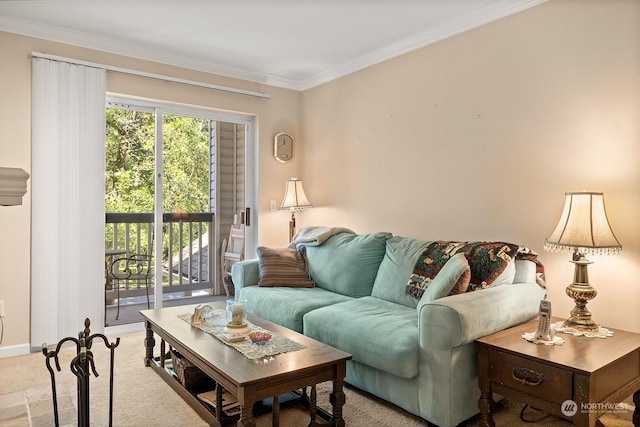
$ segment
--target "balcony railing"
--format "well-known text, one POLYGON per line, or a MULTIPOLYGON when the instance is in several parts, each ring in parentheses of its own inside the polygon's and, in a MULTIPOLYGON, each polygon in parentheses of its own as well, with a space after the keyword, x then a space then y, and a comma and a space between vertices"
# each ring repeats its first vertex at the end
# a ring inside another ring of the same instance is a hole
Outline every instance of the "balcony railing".
MULTIPOLYGON (((214 260, 215 251, 213 241, 214 213, 163 213, 162 252, 162 286, 163 294, 177 293, 181 296, 190 296, 195 290, 205 290, 212 294, 214 290, 215 265, 214 260)), ((150 213, 106 213, 106 249, 121 253, 112 257, 127 256, 134 254, 149 254, 154 256, 154 215, 150 213)), ((145 295, 145 289, 135 282, 121 283, 120 298, 145 295)), ((107 290, 107 299, 115 299, 115 291, 107 290)))

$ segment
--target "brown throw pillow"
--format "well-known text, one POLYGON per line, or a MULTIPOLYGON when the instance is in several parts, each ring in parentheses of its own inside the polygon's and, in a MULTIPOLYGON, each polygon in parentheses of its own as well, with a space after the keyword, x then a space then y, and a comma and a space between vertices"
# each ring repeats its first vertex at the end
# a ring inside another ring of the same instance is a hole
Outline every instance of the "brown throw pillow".
POLYGON ((461 294, 467 292, 470 282, 471 276, 471 272, 470 268, 466 268, 460 276, 456 282, 456 283, 448 295, 454 295, 461 294))
POLYGON ((315 287, 315 283, 311 279, 307 270, 305 255, 305 247, 301 246, 299 249, 283 248, 269 248, 260 246, 256 249, 259 257, 259 286, 266 287, 315 287))

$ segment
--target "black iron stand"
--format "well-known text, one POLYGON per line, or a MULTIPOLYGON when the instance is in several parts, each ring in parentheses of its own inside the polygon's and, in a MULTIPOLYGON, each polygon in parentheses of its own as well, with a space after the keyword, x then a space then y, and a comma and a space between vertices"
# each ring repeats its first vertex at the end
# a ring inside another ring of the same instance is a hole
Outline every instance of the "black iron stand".
POLYGON ((98 334, 90 335, 90 320, 87 318, 84 323, 85 328, 78 333, 78 338, 68 337, 61 340, 56 346, 55 351, 49 351, 46 342, 42 347, 43 354, 46 358, 46 365, 51 377, 53 403, 55 426, 59 427, 59 420, 55 376, 54 370, 51 366, 51 359, 54 359, 57 372, 61 371, 58 355, 63 344, 69 341, 76 343, 77 354, 71 362, 70 367, 71 371, 77 378, 78 422, 78 427, 87 427, 90 425, 89 406, 89 375, 93 372, 94 377, 98 377, 93 358, 93 354, 91 350, 94 338, 101 338, 104 342, 106 347, 110 349, 110 380, 109 413, 109 426, 112 426, 113 398, 113 381, 115 348, 119 345, 120 338, 116 338, 115 343, 109 343, 107 337, 102 334, 98 334))

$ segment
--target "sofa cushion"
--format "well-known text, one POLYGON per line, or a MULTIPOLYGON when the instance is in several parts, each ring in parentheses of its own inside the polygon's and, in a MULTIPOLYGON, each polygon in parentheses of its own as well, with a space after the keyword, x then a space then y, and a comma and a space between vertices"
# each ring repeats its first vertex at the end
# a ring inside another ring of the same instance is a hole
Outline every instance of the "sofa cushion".
MULTIPOLYGON (((491 284, 485 287, 493 287, 512 284, 514 282, 516 271, 516 265, 515 263, 516 259, 514 258, 509 262, 501 273, 495 278, 491 284)), ((483 289, 482 287, 474 286, 473 290, 483 289)))
POLYGON ((297 249, 281 248, 274 249, 260 246, 256 249, 259 257, 259 286, 280 286, 303 287, 314 287, 315 283, 310 278, 305 259, 305 247, 297 249))
POLYGON ((461 252, 465 254, 471 269, 471 280, 468 290, 471 291, 512 282, 515 274, 515 266, 513 261, 518 249, 518 245, 501 242, 461 242, 437 241, 431 243, 418 259, 410 279, 406 287, 406 291, 417 298, 421 297, 426 285, 415 285, 427 281, 431 281, 438 273, 453 254, 461 252))
POLYGON ((471 271, 468 261, 463 253, 458 253, 449 259, 433 280, 431 281, 421 297, 418 307, 424 303, 431 301, 450 295, 454 295, 466 292, 470 283, 471 271))
POLYGON ((353 360, 403 378, 412 378, 418 375, 419 344, 418 333, 418 319, 416 310, 402 305, 372 297, 364 297, 310 311, 304 317, 304 334, 322 342, 352 354, 353 360))
POLYGON ((514 277, 513 283, 532 283, 536 281, 536 266, 534 262, 528 260, 520 259, 516 259, 514 262, 516 270, 514 277))
POLYGON ((385 241, 391 237, 390 233, 380 233, 360 235, 349 233, 340 233, 329 238, 320 246, 306 246, 307 267, 311 277, 318 287, 352 297, 369 296, 381 261, 385 252, 385 241))
POLYGON ((466 292, 470 282, 471 272, 467 259, 463 253, 458 253, 449 259, 437 275, 429 284, 418 303, 418 311, 425 303, 450 295, 454 295, 466 292))
POLYGON ((529 265, 524 266, 520 263, 529 261, 529 264, 533 264, 535 267, 534 275, 535 281, 541 287, 546 289, 546 283, 545 270, 544 266, 538 258, 537 252, 525 246, 520 246, 516 258, 516 271, 513 283, 526 283, 529 279, 526 277, 530 271, 531 266, 529 265), (518 265, 524 268, 526 270, 519 274, 518 265))
POLYGON ((246 299, 247 312, 301 333, 303 329, 303 316, 308 312, 329 305, 348 301, 352 298, 316 287, 312 288, 302 288, 280 287, 267 288, 256 286, 249 286, 241 289, 239 299, 246 299))
POLYGON ((460 294, 467 291, 470 283, 471 273, 470 267, 464 253, 457 253, 447 260, 434 277, 412 274, 405 289, 406 294, 420 298, 424 298, 425 291, 431 290, 432 299, 436 299, 444 296, 460 294))
POLYGON ((404 237, 394 236, 386 241, 385 255, 381 263, 372 289, 371 296, 391 302, 394 302, 409 307, 415 308, 419 299, 405 293, 405 286, 408 280, 411 275, 417 260, 421 253, 425 250, 429 243, 404 237))

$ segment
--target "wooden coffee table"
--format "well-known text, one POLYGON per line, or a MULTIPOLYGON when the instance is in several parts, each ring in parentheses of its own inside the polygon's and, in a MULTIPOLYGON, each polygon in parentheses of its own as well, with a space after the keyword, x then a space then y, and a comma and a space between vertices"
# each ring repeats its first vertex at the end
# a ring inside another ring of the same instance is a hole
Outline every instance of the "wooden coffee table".
MULTIPOLYGON (((274 332, 305 346, 302 350, 277 355, 269 363, 261 363, 250 359, 218 339, 180 319, 178 315, 192 313, 196 305, 190 305, 140 311, 146 322, 145 355, 145 365, 152 367, 211 425, 221 425, 220 420, 225 421, 218 403, 217 411, 197 398, 195 392, 186 389, 167 368, 165 343, 177 351, 199 369, 215 381, 217 398, 221 396, 223 389, 236 396, 241 406, 238 426, 253 427, 255 423, 253 411, 254 404, 264 399, 273 398, 273 425, 279 425, 279 401, 277 396, 290 392, 311 387, 309 402, 311 419, 310 426, 318 426, 317 415, 315 385, 327 381, 333 381, 333 388, 330 398, 332 405, 332 414, 329 425, 340 427, 345 425, 342 413, 345 397, 343 390, 343 381, 346 374, 346 361, 351 359, 351 355, 278 325, 253 316, 247 316, 250 322, 269 331, 274 332), (159 356, 154 355, 155 340, 154 333, 161 337, 159 356)), ((224 309, 225 305, 221 302, 208 304, 215 309, 224 309)))

